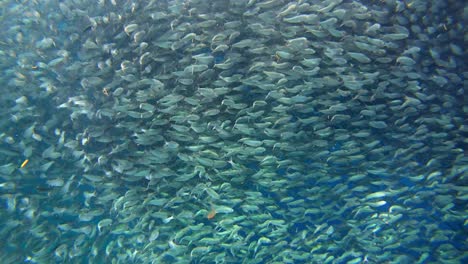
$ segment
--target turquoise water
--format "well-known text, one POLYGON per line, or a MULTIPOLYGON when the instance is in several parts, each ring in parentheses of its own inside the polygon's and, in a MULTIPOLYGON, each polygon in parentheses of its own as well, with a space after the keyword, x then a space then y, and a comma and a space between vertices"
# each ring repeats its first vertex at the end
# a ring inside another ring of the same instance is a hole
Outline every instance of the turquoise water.
POLYGON ((467 7, 460 1, 349 1, 345 0, 155 1, 3 1, 0 5, 3 33, 0 39, 1 96, 0 101, 0 213, 1 263, 467 263, 467 132, 465 23, 468 17, 467 7))

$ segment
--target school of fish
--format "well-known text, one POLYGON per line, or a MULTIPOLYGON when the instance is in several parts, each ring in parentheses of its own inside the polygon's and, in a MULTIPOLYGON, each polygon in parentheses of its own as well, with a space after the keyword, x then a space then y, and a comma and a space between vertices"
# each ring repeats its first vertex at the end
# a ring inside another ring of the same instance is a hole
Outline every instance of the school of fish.
POLYGON ((0 41, 1 96, 0 101, 0 253, 1 263, 416 263, 468 263, 468 103, 466 94, 468 5, 460 0, 131 0, 7 0, 0 3, 2 34, 0 41))

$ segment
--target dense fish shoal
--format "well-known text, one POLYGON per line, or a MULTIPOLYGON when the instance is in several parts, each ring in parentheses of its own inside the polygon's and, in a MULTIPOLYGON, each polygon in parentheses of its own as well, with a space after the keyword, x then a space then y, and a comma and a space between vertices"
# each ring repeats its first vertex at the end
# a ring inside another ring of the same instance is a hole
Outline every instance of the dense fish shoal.
POLYGON ((467 7, 460 1, 281 0, 160 0, 136 1, 110 0, 39 0, 35 1, 3 1, 0 5, 3 33, 0 39, 1 54, 0 141, 0 238, 7 242, 0 251, 3 263, 451 263, 467 263, 468 206, 467 107, 465 96, 467 69, 464 24, 468 18, 467 7))

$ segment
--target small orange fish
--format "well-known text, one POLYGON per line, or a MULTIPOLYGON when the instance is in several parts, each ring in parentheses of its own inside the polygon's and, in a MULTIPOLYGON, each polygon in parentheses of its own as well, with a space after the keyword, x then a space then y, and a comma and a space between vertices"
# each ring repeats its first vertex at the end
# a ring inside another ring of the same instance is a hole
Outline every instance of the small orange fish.
POLYGON ((25 159, 27 160, 24 160, 20 167, 21 168, 23 168, 28 164, 29 160, 30 159, 25 159))
POLYGON ((211 208, 208 214, 207 215, 207 219, 210 220, 214 218, 215 217, 217 212, 216 211, 213 205, 211 205, 211 208))

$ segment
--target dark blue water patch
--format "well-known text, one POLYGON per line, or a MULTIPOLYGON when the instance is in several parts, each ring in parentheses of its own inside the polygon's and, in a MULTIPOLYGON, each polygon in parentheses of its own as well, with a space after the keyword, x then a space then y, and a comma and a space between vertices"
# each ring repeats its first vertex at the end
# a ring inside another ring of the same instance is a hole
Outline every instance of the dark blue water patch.
MULTIPOLYGON (((452 244, 458 250, 462 252, 468 252, 468 244, 466 240, 466 239, 468 236, 468 232, 462 232, 460 233, 458 232, 451 238, 452 244)), ((461 262, 464 263, 468 263, 468 262, 461 262)))
POLYGON ((244 229, 240 229, 238 232, 239 236, 242 237, 246 237, 248 235, 248 231, 244 229))
POLYGON ((255 171, 259 171, 260 170, 260 166, 258 162, 256 162, 250 161, 252 162, 248 162, 246 165, 246 167, 255 171))
POLYGON ((316 185, 316 183, 317 179, 314 177, 306 177, 303 181, 305 186, 308 186, 312 187, 316 185))
POLYGON ((400 177, 399 179, 399 183, 404 186, 410 187, 414 187, 415 185, 416 184, 409 179, 410 178, 404 177, 400 177))
POLYGON ((440 113, 443 115, 446 115, 451 113, 453 110, 448 108, 443 107, 440 109, 440 113))
POLYGON ((441 220, 438 226, 440 230, 445 230, 454 231, 454 233, 459 233, 457 232, 463 228, 462 226, 464 224, 460 221, 457 221, 441 220))
POLYGON ((286 170, 286 174, 289 174, 290 175, 299 173, 302 179, 305 176, 301 175, 304 173, 302 173, 302 169, 300 170, 299 170, 293 167, 289 167, 285 168, 286 170))
POLYGON ((214 57, 214 63, 217 64, 218 64, 224 61, 225 59, 225 54, 223 53, 221 54, 216 54, 214 57))
POLYGON ((280 168, 276 170, 276 173, 280 176, 285 176, 287 172, 287 168, 280 168))
POLYGON ((340 142, 336 142, 330 147, 329 151, 332 152, 341 150, 342 144, 340 142))
POLYGON ((390 210, 389 209, 392 205, 392 203, 387 202, 385 205, 377 207, 378 208, 374 208, 375 211, 379 213, 386 213, 390 210))
POLYGON ((297 223, 293 223, 293 225, 291 225, 289 229, 289 233, 292 235, 300 234, 302 231, 307 230, 311 227, 310 226, 307 222, 295 222, 297 223))
MULTIPOLYGON (((468 253, 467 255, 461 258, 461 262, 459 263, 468 263, 468 253)), ((468 251, 468 247, 467 249, 466 247, 465 252, 468 251)))
POLYGON ((346 224, 341 216, 342 215, 337 215, 337 218, 332 218, 331 220, 327 221, 327 223, 329 226, 333 226, 335 230, 341 230, 341 228, 341 227, 346 226, 346 224), (340 228, 336 228, 339 227, 340 227, 340 228))

